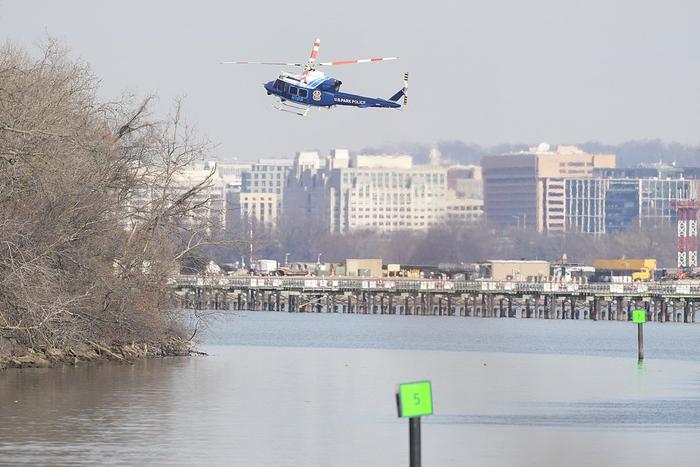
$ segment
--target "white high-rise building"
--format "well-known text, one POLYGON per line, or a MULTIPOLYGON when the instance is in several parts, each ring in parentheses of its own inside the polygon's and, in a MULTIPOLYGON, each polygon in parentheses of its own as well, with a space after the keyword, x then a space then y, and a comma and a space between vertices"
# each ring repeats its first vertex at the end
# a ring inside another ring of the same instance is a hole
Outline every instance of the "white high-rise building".
POLYGON ((250 169, 242 173, 242 191, 248 193, 273 193, 277 195, 277 212, 275 217, 279 217, 281 213, 285 187, 288 175, 292 167, 293 163, 293 159, 261 159, 257 162, 253 163, 250 169))
POLYGON ((252 163, 250 169, 242 172, 242 190, 245 192, 260 192, 275 193, 279 195, 283 194, 286 177, 290 170, 293 164, 293 159, 261 159, 256 162, 252 163))
POLYGON ((383 155, 379 156, 359 155, 348 157, 347 151, 337 150, 332 152, 323 169, 304 168, 300 154, 295 161, 295 177, 291 177, 285 195, 285 214, 297 219, 306 219, 326 231, 342 233, 364 230, 372 230, 384 232, 402 230, 424 230, 446 221, 447 191, 447 168, 413 165, 411 155, 383 155))
MULTIPOLYGON (((177 205, 179 210, 187 207, 191 209, 184 221, 187 227, 211 234, 220 235, 225 229, 227 220, 226 199, 226 181, 218 171, 217 162, 196 160, 190 163, 177 172, 173 174, 167 187, 160 186, 154 182, 149 185, 146 191, 139 194, 139 198, 135 201, 127 225, 143 221, 140 209, 148 209, 154 203, 167 206, 172 205, 177 205), (193 195, 187 193, 195 187, 200 188, 193 195), (183 203, 183 197, 188 198, 183 203)), ((228 181, 236 184, 235 180, 228 176, 228 181)))

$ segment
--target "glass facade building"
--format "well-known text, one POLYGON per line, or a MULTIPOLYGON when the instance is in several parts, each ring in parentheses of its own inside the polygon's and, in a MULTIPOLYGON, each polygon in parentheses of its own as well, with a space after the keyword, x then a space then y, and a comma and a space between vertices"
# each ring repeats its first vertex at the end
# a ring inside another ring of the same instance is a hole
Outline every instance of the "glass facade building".
POLYGON ((566 230, 571 231, 595 234, 611 233, 624 230, 632 226, 659 225, 667 225, 677 222, 676 207, 678 201, 698 199, 700 169, 690 168, 665 167, 655 168, 644 167, 635 169, 609 169, 597 171, 591 179, 566 179, 565 195, 566 201, 566 230))

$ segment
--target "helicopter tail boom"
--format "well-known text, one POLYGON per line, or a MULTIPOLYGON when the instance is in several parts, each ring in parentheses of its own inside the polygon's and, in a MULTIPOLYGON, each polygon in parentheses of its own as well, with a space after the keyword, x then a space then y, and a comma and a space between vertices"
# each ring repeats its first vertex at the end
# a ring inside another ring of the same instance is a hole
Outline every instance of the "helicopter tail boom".
POLYGON ((391 97, 389 99, 390 101, 397 102, 402 96, 403 98, 403 105, 406 106, 407 104, 408 74, 409 73, 405 73, 404 76, 404 87, 396 93, 391 97))
POLYGON ((388 100, 395 102, 397 102, 403 95, 404 97, 404 91, 405 90, 401 89, 391 97, 388 100))

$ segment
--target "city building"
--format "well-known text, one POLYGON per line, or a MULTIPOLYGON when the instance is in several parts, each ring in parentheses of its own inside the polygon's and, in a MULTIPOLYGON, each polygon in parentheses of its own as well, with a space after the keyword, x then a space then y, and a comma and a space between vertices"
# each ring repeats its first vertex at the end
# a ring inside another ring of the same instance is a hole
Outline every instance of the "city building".
POLYGON ((624 230, 632 225, 645 226, 671 224, 677 222, 676 205, 679 201, 696 200, 700 191, 700 168, 681 168, 660 165, 655 167, 649 167, 595 170, 592 178, 566 180, 566 218, 567 230, 595 234, 601 234, 624 230))
MULTIPOLYGON (((257 227, 272 229, 276 226, 279 216, 282 193, 277 193, 278 173, 286 173, 291 167, 291 160, 257 163, 253 175, 260 172, 268 176, 250 176, 254 164, 249 163, 195 160, 190 163, 172 176, 170 190, 166 192, 155 186, 149 187, 147 192, 142 193, 136 201, 127 225, 140 221, 139 210, 151 203, 160 202, 165 195, 165 203, 176 203, 178 199, 192 189, 201 185, 201 190, 188 200, 188 205, 194 208, 185 219, 185 226, 218 237, 230 239, 241 237, 251 222, 257 227), (255 192, 243 191, 245 179, 250 187, 258 186, 264 190, 255 192), (278 167, 287 167, 286 171, 278 167)), ((283 179, 279 183, 281 188, 287 179, 283 179)))
POLYGON ((335 150, 327 159, 323 168, 308 162, 317 160, 307 153, 296 154, 294 170, 285 192, 284 213, 294 219, 303 219, 327 231, 339 233, 367 230, 384 232, 400 230, 424 230, 446 221, 447 205, 447 168, 427 166, 414 166, 410 155, 351 155, 345 150, 335 150))
POLYGON ((483 188, 482 167, 474 165, 453 165, 448 167, 447 172, 448 189, 456 198, 463 199, 483 199, 483 188))
POLYGON ((445 210, 447 222, 451 224, 471 224, 480 222, 483 218, 483 199, 463 198, 457 198, 448 195, 448 197, 445 210))
POLYGON ((273 193, 277 195, 277 218, 281 215, 285 186, 289 173, 292 168, 293 163, 293 159, 261 159, 252 164, 250 169, 242 172, 242 192, 251 193, 273 193))
POLYGON ((480 166, 470 165, 452 165, 447 168, 447 177, 448 195, 446 205, 446 219, 448 223, 455 223, 464 224, 480 222, 483 220, 484 205, 483 198, 483 186, 482 171, 480 166))
MULTIPOLYGON (((567 179, 565 183, 565 208, 566 230, 594 234, 605 232, 606 214, 606 196, 608 185, 607 181, 599 178, 567 179)), ((624 201, 620 199, 620 208, 624 208, 624 201)))
POLYGON ((216 171, 215 175, 218 180, 217 183, 222 183, 227 186, 227 190, 238 191, 242 191, 242 182, 243 174, 252 169, 252 163, 234 162, 213 161, 209 164, 216 164, 216 171))
POLYGON ((228 222, 227 227, 230 232, 240 232, 248 222, 253 222, 257 225, 270 229, 274 228, 277 224, 278 214, 278 195, 275 193, 253 192, 231 192, 227 200, 228 214, 228 222))
POLYGON ((160 207, 177 205, 180 211, 188 209, 188 214, 183 219, 184 227, 197 230, 212 235, 222 235, 227 221, 226 200, 226 185, 217 170, 217 162, 196 160, 191 162, 170 176, 167 187, 157 183, 148 183, 146 188, 138 194, 137 198, 133 201, 129 217, 125 221, 126 227, 144 221, 143 215, 149 211, 151 207, 156 205, 160 207), (194 187, 200 187, 195 193, 189 193, 194 187))
POLYGON ((615 156, 611 154, 589 154, 573 146, 559 146, 553 151, 547 143, 543 143, 524 152, 482 157, 482 164, 484 191, 484 212, 488 223, 497 226, 517 226, 549 233, 564 232, 566 228, 565 211, 565 188, 566 180, 591 178, 595 169, 615 169, 615 156))

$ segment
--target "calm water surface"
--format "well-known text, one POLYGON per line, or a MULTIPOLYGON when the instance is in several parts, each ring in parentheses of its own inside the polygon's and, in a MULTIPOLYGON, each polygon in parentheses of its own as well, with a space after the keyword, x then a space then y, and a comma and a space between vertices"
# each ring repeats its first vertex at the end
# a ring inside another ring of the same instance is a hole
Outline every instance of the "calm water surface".
POLYGON ((636 329, 631 323, 428 317, 240 313, 210 315, 202 340, 209 357, 153 360, 130 365, 105 364, 0 373, 0 463, 11 465, 95 465, 374 466, 407 466, 407 422, 397 418, 393 392, 397 382, 424 379, 432 380, 435 415, 423 419, 423 466, 695 466, 700 464, 700 327, 696 325, 646 323, 645 330, 646 362, 640 367, 636 361, 636 329))

